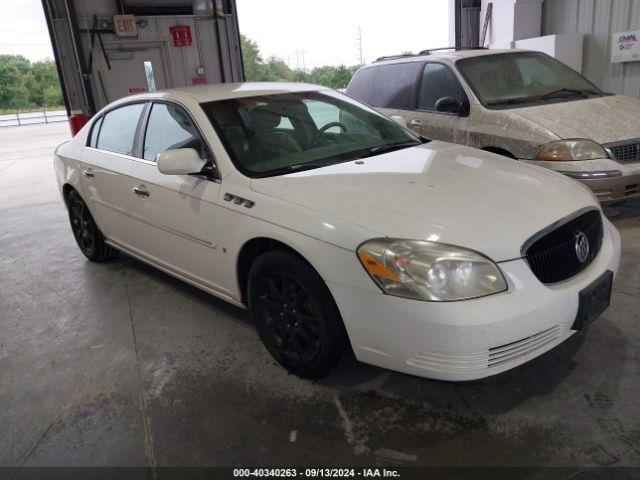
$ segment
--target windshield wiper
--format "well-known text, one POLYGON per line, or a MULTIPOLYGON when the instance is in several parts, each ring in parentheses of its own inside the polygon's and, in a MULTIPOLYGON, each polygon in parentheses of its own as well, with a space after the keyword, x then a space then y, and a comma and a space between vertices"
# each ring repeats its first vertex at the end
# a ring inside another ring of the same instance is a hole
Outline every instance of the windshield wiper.
POLYGON ((569 97, 574 96, 600 95, 600 93, 592 90, 584 89, 563 88, 554 90, 541 95, 537 97, 538 99, 561 98, 569 97))
POLYGON ((352 159, 365 158, 406 148, 421 145, 421 142, 411 141, 404 141, 406 142, 401 142, 370 147, 364 150, 362 154, 356 156, 352 159))
POLYGON ((258 175, 258 177, 267 177, 280 175, 302 171, 325 167, 326 165, 319 164, 313 163, 303 163, 299 164, 295 164, 277 168, 272 170, 266 171, 258 175))
POLYGON ((519 104, 532 102, 537 100, 539 97, 516 97, 518 98, 500 99, 493 100, 485 102, 488 105, 502 105, 519 104))

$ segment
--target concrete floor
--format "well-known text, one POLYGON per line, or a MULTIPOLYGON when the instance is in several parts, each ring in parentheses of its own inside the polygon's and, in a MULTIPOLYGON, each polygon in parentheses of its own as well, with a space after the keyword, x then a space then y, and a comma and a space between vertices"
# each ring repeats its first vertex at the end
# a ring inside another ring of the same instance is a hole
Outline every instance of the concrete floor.
POLYGON ((612 306, 585 334, 578 334, 554 350, 517 370, 473 384, 452 384, 410 377, 351 361, 327 380, 315 384, 295 378, 274 363, 261 344, 247 314, 124 255, 109 264, 88 263, 74 243, 63 204, 57 193, 52 166, 52 149, 69 136, 67 124, 0 128, 0 466, 93 465, 169 466, 192 465, 248 465, 567 466, 558 479, 575 474, 583 466, 640 466, 640 202, 623 204, 608 212, 622 234, 624 247, 622 269, 615 283, 612 306))

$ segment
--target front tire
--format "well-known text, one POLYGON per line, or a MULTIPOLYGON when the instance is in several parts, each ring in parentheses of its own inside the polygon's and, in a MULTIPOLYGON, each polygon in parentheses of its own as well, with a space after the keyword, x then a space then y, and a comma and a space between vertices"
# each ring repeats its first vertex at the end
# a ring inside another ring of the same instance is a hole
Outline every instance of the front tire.
POLYGON ((115 251, 108 245, 104 242, 104 237, 97 226, 87 206, 77 191, 72 190, 67 197, 67 206, 72 230, 75 239, 82 253, 90 260, 96 262, 103 262, 108 260, 114 255, 115 251))
POLYGON ((257 258, 250 269, 248 281, 248 300, 251 313, 262 341, 269 352, 285 369, 301 377, 315 379, 325 377, 340 361, 346 349, 347 339, 338 309, 325 283, 315 270, 297 256, 283 251, 270 251, 257 258))

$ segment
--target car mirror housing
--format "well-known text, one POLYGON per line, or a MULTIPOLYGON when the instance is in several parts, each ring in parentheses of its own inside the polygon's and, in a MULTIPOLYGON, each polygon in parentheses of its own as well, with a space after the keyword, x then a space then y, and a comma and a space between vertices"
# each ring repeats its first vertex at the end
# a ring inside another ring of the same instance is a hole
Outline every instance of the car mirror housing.
POLYGON ((196 150, 192 148, 169 149, 159 154, 156 159, 157 168, 161 173, 169 175, 186 175, 200 172, 206 163, 200 156, 196 150))
POLYGON ((447 96, 439 99, 435 102, 436 111, 440 112, 451 113, 456 114, 462 116, 466 116, 469 111, 469 104, 467 100, 458 100, 451 96, 447 96))

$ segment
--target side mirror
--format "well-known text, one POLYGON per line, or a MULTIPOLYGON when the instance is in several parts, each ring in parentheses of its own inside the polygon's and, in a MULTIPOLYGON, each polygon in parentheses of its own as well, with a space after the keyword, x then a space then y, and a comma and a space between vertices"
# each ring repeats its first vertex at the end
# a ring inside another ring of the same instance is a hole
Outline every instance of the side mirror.
POLYGON ((205 165, 206 162, 200 158, 200 156, 196 150, 191 148, 182 148, 178 149, 167 150, 158 154, 156 160, 157 168, 161 173, 169 175, 187 175, 193 173, 199 173, 205 165))
POLYGON ((392 115, 390 118, 402 126, 402 127, 407 128, 407 122, 405 118, 401 116, 397 115, 392 115))
POLYGON ((451 113, 458 115, 464 116, 469 113, 469 104, 467 100, 458 100, 450 96, 446 96, 439 99, 435 102, 436 111, 440 112, 451 113))

